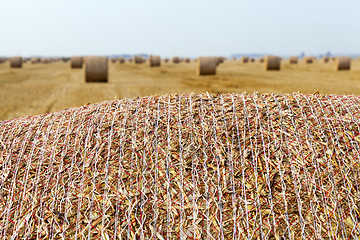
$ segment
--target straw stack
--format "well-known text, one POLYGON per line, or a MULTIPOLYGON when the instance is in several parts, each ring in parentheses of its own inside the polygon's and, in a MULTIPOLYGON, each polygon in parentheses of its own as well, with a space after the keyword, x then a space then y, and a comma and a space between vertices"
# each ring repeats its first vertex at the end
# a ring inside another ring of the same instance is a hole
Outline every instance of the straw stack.
POLYGON ((172 63, 175 64, 181 63, 180 62, 180 58, 178 57, 173 57, 172 59, 172 63))
POLYGON ((149 58, 149 63, 150 67, 160 67, 161 63, 161 59, 160 56, 155 56, 151 55, 149 58))
POLYGON ((83 64, 84 60, 82 56, 72 56, 70 60, 71 64, 71 68, 82 68, 83 66, 83 64))
POLYGON ((187 63, 191 62, 190 61, 190 58, 184 58, 184 62, 187 63))
POLYGON ((304 62, 307 64, 312 64, 314 62, 314 58, 311 56, 308 56, 304 57, 304 62))
POLYGON ((107 82, 108 80, 108 61, 107 57, 97 56, 93 56, 91 57, 87 57, 85 63, 85 82, 107 82))
POLYGON ((291 56, 289 60, 290 64, 297 64, 298 62, 298 57, 296 56, 291 56))
POLYGON ((264 57, 260 57, 259 59, 258 57, 258 61, 261 63, 265 62, 264 61, 264 57))
POLYGON ((166 58, 164 60, 165 63, 169 62, 169 60, 170 59, 166 58))
POLYGON ((335 66, 337 71, 344 70, 350 70, 351 64, 351 58, 349 57, 337 57, 335 60, 335 66))
POLYGON ((136 55, 136 57, 135 55, 133 59, 135 64, 140 64, 144 62, 144 60, 142 56, 136 55))
POLYGON ((111 62, 114 63, 116 63, 117 59, 115 58, 111 58, 111 62))
POLYGON ((243 63, 248 63, 249 61, 249 57, 245 56, 243 56, 242 58, 241 56, 240 62, 243 63))
POLYGON ((325 56, 323 56, 321 60, 323 63, 328 63, 330 59, 329 57, 325 56))
POLYGON ((123 64, 124 62, 125 64, 125 58, 124 57, 120 57, 119 59, 119 63, 123 64))
POLYGON ((7 62, 6 61, 6 59, 4 58, 0 58, 0 64, 7 62))
POLYGON ((40 58, 36 57, 32 57, 34 58, 31 58, 31 63, 34 64, 40 63, 40 58))
POLYGON ((201 76, 206 75, 215 75, 216 73, 216 68, 218 64, 218 58, 212 57, 199 57, 197 63, 197 75, 201 76))
POLYGON ((22 65, 23 61, 22 57, 18 56, 14 56, 16 57, 12 57, 9 59, 10 63, 10 67, 13 68, 22 68, 22 65))
POLYGON ((265 70, 280 70, 281 60, 281 58, 276 56, 275 56, 268 55, 264 57, 265 70))

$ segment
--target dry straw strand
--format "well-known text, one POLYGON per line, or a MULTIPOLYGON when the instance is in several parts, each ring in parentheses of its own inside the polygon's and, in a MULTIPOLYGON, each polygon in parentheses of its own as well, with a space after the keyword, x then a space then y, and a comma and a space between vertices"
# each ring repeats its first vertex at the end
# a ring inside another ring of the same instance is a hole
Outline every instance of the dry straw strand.
POLYGON ((86 57, 85 64, 85 82, 108 82, 108 58, 103 56, 92 56, 90 57, 86 57))

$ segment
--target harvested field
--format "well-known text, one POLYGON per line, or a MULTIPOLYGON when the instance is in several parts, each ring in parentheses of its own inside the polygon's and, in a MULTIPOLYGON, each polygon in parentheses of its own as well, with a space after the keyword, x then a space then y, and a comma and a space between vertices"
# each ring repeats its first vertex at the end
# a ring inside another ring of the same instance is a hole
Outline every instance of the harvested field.
POLYGON ((348 94, 360 94, 360 61, 352 61, 350 71, 336 71, 333 64, 324 64, 319 61, 306 65, 302 60, 296 65, 292 65, 286 61, 281 62, 281 71, 271 72, 266 72, 262 63, 242 64, 238 61, 228 60, 218 66, 216 76, 196 76, 196 62, 192 61, 187 64, 162 64, 160 68, 151 68, 146 64, 136 64, 128 62, 124 64, 109 64, 109 75, 107 84, 94 83, 89 85, 84 82, 84 69, 70 69, 70 63, 58 62, 46 65, 26 63, 21 69, 11 69, 8 61, 0 65, 0 97, 7 101, 0 101, 0 120, 4 120, 29 115, 39 114, 56 111, 112 99, 139 97, 157 94, 161 95, 171 93, 198 93, 205 92, 222 93, 235 92, 240 93, 246 91, 250 93, 257 91, 262 93, 269 92, 290 93, 299 91, 303 93, 313 93, 317 90, 321 93, 348 94))
POLYGON ((7 239, 25 236, 29 238, 109 239, 115 237, 122 239, 158 238, 180 239, 261 239, 354 239, 359 235, 360 187, 360 145, 360 98, 356 96, 324 95, 307 95, 299 94, 216 94, 156 96, 105 102, 38 116, 27 117, 0 123, 0 183, 1 187, 0 216, 0 236, 7 239))

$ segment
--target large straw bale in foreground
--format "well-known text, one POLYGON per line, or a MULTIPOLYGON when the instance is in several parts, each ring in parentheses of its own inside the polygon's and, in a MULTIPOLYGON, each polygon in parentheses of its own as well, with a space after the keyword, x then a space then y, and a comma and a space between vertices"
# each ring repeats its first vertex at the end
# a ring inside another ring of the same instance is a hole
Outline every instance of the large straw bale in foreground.
POLYGON ((197 63, 197 75, 201 75, 199 76, 206 75, 215 75, 216 73, 216 68, 218 64, 218 58, 214 57, 199 57, 197 63))
POLYGON ((150 239, 155 236, 160 239, 232 239, 261 239, 266 236, 270 239, 356 239, 359 234, 360 191, 359 186, 360 173, 359 144, 360 98, 356 96, 336 96, 306 95, 298 94, 256 94, 252 95, 230 94, 215 94, 158 96, 105 102, 38 116, 31 116, 0 123, 0 216, 0 228, 3 239, 19 239, 24 236, 29 239, 110 239, 115 236, 119 239, 150 239))
POLYGON ((351 58, 349 57, 337 57, 335 60, 335 64, 336 70, 350 70, 351 64, 351 58))
POLYGON ((264 60, 265 70, 280 70, 281 62, 281 58, 277 56, 274 56, 268 55, 264 57, 264 60))
POLYGON ((83 66, 84 58, 81 56, 72 56, 70 59, 71 64, 71 68, 82 68, 83 66))
POLYGON ((107 82, 108 80, 108 59, 107 57, 97 56, 93 56, 91 57, 86 57, 85 66, 85 82, 107 82))
POLYGON ((161 63, 161 59, 160 56, 154 56, 152 54, 149 58, 149 66, 152 67, 160 67, 161 63))
POLYGON ((10 57, 9 62, 10 60, 10 67, 13 68, 22 68, 23 61, 22 57, 18 56, 13 56, 15 57, 10 57))

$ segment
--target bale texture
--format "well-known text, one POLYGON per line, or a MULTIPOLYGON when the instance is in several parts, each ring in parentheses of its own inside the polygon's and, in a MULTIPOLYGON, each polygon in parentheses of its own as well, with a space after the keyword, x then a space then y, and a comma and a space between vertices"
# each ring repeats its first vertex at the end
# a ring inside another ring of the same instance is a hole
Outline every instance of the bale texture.
POLYGON ((82 68, 83 66, 83 64, 84 60, 82 56, 74 56, 70 58, 71 66, 71 68, 82 68))
POLYGON ((0 126, 0 215, 0 229, 3 239, 21 239, 24 235, 28 239, 149 239, 216 239, 356 239, 360 232, 359 218, 360 140, 360 98, 356 96, 336 96, 295 94, 215 94, 156 96, 105 102, 38 116, 33 116, 2 122, 0 126))
POLYGON ((215 75, 216 73, 216 68, 218 64, 218 58, 214 57, 199 57, 197 63, 197 75, 201 76, 204 75, 215 75))
POLYGON ((350 70, 351 64, 351 58, 349 57, 337 57, 335 60, 335 64, 336 70, 350 70))
POLYGON ((85 67, 85 82, 107 82, 108 80, 108 61, 107 57, 97 56, 91 56, 93 57, 88 57, 86 58, 85 67))
POLYGON ((180 58, 178 57, 173 57, 172 59, 172 63, 175 64, 181 63, 180 62, 180 58))
POLYGON ((160 67, 161 63, 161 59, 160 56, 155 56, 151 55, 149 58, 149 63, 150 67, 160 67))
POLYGON ((22 68, 23 61, 22 57, 18 56, 14 56, 16 57, 10 57, 9 62, 10 60, 10 67, 13 68, 22 68))
POLYGON ((280 70, 281 63, 281 59, 280 57, 267 55, 267 56, 264 57, 265 70, 280 70))
POLYGON ((119 59, 119 63, 123 64, 124 62, 125 64, 125 58, 124 57, 120 57, 119 59))
POLYGON ((290 64, 297 64, 298 62, 298 57, 296 56, 291 56, 289 60, 290 64))

